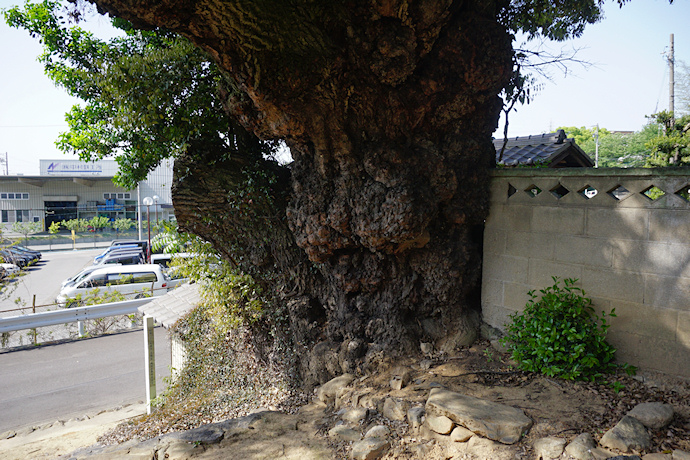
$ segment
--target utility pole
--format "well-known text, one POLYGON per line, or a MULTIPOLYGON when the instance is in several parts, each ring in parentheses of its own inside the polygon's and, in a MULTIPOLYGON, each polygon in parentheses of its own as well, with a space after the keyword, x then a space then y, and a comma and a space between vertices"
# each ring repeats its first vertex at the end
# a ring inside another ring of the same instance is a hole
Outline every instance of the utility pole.
POLYGON ((595 168, 598 168, 599 156, 598 152, 599 148, 599 126, 597 123, 596 127, 596 131, 594 136, 595 138, 595 168))
POLYGON ((672 115, 672 125, 674 122, 675 117, 673 116, 674 110, 674 34, 670 34, 670 49, 668 57, 669 71, 669 111, 672 115))

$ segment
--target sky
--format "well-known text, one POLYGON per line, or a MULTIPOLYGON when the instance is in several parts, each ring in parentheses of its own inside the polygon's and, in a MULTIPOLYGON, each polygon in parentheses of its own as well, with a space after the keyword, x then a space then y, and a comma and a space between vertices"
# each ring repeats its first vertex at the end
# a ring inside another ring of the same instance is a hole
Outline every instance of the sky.
MULTIPOLYGON (((550 71, 552 79, 543 81, 543 86, 530 105, 520 106, 509 117, 509 137, 551 132, 558 126, 599 126, 614 131, 638 131, 647 123, 645 116, 668 108, 668 66, 664 53, 668 51, 671 32, 675 37, 675 60, 690 63, 690 28, 687 24, 690 13, 690 0, 676 0, 672 6, 665 0, 632 0, 621 9, 611 0, 604 5, 605 18, 600 23, 587 27, 582 38, 552 48, 579 48, 577 58, 593 64, 587 68, 577 65, 569 66, 568 75, 554 68, 550 71)), ((62 159, 75 158, 60 152, 54 143, 60 133, 68 129, 63 116, 79 100, 70 97, 47 78, 36 58, 41 54, 41 45, 25 31, 10 28, 0 18, 0 160, 7 154, 9 174, 35 175, 39 173, 39 159, 62 159)), ((107 18, 93 14, 81 25, 103 39, 112 35, 107 18)), ((0 0, 0 10, 23 2, 15 0, 0 0)), ((503 138, 502 119, 494 137, 503 138)), ((0 164, 0 174, 4 174, 4 164, 0 164)))

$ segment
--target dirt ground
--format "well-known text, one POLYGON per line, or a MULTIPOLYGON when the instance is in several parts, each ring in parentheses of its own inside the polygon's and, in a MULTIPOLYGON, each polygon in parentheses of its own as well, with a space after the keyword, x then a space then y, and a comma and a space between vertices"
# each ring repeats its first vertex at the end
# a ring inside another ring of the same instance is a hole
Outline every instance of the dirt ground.
MULTIPOLYGON (((690 380, 652 372, 639 372, 634 378, 623 374, 609 377, 609 383, 597 384, 562 380, 514 370, 508 355, 502 354, 484 340, 462 350, 455 356, 439 357, 426 361, 405 363, 413 370, 410 386, 390 394, 424 403, 429 391, 423 391, 432 381, 443 385, 450 390, 519 408, 534 421, 534 425, 517 447, 517 457, 534 458, 532 447, 533 441, 546 436, 559 436, 569 441, 581 433, 589 432, 597 442, 605 432, 617 424, 623 416, 637 404, 645 402, 663 402, 673 405, 675 412, 674 420, 666 429, 653 434, 653 446, 650 452, 669 452, 676 448, 690 453, 690 380), (611 382, 618 381, 625 388, 615 391, 611 382)), ((383 373, 361 383, 385 390, 391 374, 383 373)), ((393 449, 387 458, 417 458, 393 449)))
MULTIPOLYGON (((480 342, 472 347, 463 349, 454 356, 434 356, 424 360, 411 359, 398 362, 373 374, 355 379, 341 399, 346 406, 363 397, 379 402, 389 396, 406 400, 411 404, 424 404, 432 386, 442 385, 453 391, 520 408, 534 421, 534 425, 520 442, 502 453, 486 454, 486 458, 535 458, 532 447, 534 440, 547 436, 559 436, 569 441, 581 433, 590 432, 596 441, 638 403, 659 401, 671 404, 675 410, 675 416, 670 426, 653 434, 653 446, 649 452, 669 452, 677 448, 690 453, 690 380, 644 371, 633 377, 622 375, 610 378, 625 386, 616 392, 611 385, 567 381, 516 371, 506 355, 502 355, 487 342, 480 342), (409 372, 409 383, 400 390, 390 390, 391 376, 409 372)), ((350 443, 334 441, 326 435, 338 421, 337 408, 310 404, 298 413, 286 414, 286 419, 275 421, 280 430, 249 430, 245 434, 226 439, 219 444, 200 447, 193 455, 202 458, 221 458, 230 451, 237 455, 240 445, 248 445, 247 458, 267 458, 268 452, 258 447, 274 445, 280 440, 284 453, 286 446, 295 445, 295 458, 349 458, 350 443), (324 455, 324 448, 331 451, 332 455, 324 455), (284 429, 285 426, 295 426, 293 430, 284 429)), ((388 460, 466 458, 484 458, 479 456, 453 454, 440 442, 430 443, 429 438, 410 429, 405 422, 392 422, 382 417, 380 411, 359 427, 363 433, 372 425, 387 424, 391 431, 391 448, 383 458, 388 460)), ((55 458, 68 452, 55 449, 58 436, 66 436, 57 430, 52 440, 47 430, 40 436, 35 432, 24 440, 30 444, 32 458, 55 458)), ((70 431, 78 430, 87 444, 80 446, 70 443, 72 449, 92 445, 97 435, 103 435, 107 428, 91 422, 82 427, 72 426, 70 431), (95 435, 84 436, 90 429, 95 435)), ((28 452, 22 448, 22 434, 18 434, 10 441, 15 454, 28 452)), ((0 440, 0 454, 9 452, 2 447, 9 442, 0 440)), ((474 447, 481 452, 480 439, 474 447)), ((492 446, 485 446, 488 453, 492 446)))

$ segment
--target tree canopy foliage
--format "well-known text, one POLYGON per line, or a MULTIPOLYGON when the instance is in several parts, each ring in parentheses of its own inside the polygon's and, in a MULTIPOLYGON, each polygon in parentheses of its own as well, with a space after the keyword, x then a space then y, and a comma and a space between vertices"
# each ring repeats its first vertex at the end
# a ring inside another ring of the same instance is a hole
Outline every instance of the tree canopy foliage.
POLYGON ((663 111, 649 117, 664 128, 657 136, 647 142, 647 147, 651 149, 651 154, 646 163, 650 166, 678 166, 690 164, 690 114, 676 118, 672 112, 663 111))
POLYGON ((105 41, 70 23, 71 13, 63 8, 58 1, 46 0, 39 3, 26 3, 22 9, 15 7, 3 12, 9 26, 26 29, 32 36, 40 38, 44 53, 39 57, 48 76, 68 93, 85 101, 85 105, 75 105, 66 116, 70 131, 62 133, 56 144, 64 151, 77 154, 87 161, 114 155, 120 166, 117 181, 131 189, 165 158, 176 157, 192 142, 202 140, 230 152, 239 149, 246 153, 271 154, 275 145, 260 141, 251 135, 224 111, 221 103, 222 91, 219 84, 221 77, 217 67, 202 50, 181 36, 161 29, 146 31, 134 29, 129 22, 115 18, 111 23, 125 34, 105 41))
MULTIPOLYGON (((598 139, 599 143, 598 154, 598 167, 621 167, 625 168, 645 166, 651 150, 646 144, 657 135, 659 126, 655 123, 649 123, 639 131, 630 133, 612 132, 603 127, 598 129, 598 139)), ((556 129, 563 129, 569 138, 573 138, 579 147, 593 159, 595 159, 597 127, 567 127, 563 126, 556 129)))

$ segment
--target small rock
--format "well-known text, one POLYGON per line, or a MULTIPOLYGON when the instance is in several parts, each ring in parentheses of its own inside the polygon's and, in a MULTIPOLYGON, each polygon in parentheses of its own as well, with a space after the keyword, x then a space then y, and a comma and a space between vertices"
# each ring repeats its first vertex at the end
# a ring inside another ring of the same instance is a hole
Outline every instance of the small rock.
POLYGON ((386 437, 391 433, 388 427, 384 425, 376 425, 367 431, 364 437, 367 438, 373 437, 384 438, 386 437))
POLYGON ((4 433, 0 436, 0 439, 10 439, 16 436, 17 435, 16 431, 11 430, 4 433))
POLYGON ((361 437, 360 433, 344 425, 337 425, 330 430, 329 431, 329 436, 337 438, 341 440, 348 441, 360 441, 361 437))
POLYGON ((327 382, 317 389, 316 392, 318 399, 325 404, 334 404, 338 390, 348 386, 355 378, 350 374, 344 374, 327 382))
POLYGON ((654 453, 650 454, 642 455, 641 460, 672 460, 672 455, 670 454, 658 453, 654 453))
POLYGON ((633 417, 628 416, 624 416, 618 424, 604 434, 600 441, 600 445, 607 448, 616 449, 622 452, 629 452, 633 449, 637 451, 647 450, 651 445, 651 437, 642 423, 633 417))
POLYGON ((409 424, 412 429, 417 429, 421 426, 425 412, 424 408, 420 406, 410 408, 407 412, 407 419, 409 424))
POLYGON ((454 426, 454 422, 446 416, 428 416, 426 419, 426 423, 429 428, 433 431, 439 434, 445 435, 450 434, 454 426))
POLYGON ((390 384, 391 389, 395 391, 400 390, 402 389, 403 385, 403 381, 402 377, 398 376, 396 376, 391 379, 390 384))
POLYGON ((352 445, 351 458, 354 460, 375 460, 382 457, 390 447, 390 443, 385 439, 373 437, 369 437, 357 442, 352 445))
POLYGON ((565 439, 554 437, 544 437, 536 440, 533 445, 536 455, 537 460, 541 459, 546 460, 551 460, 559 458, 562 454, 566 443, 565 439))
POLYGON ((433 351, 433 344, 428 342, 421 342, 420 345, 420 351, 426 355, 430 355, 433 351))
POLYGON ((680 450, 674 450, 672 453, 672 460, 690 460, 690 453, 680 450))
POLYGON ((569 456, 574 458, 577 460, 588 460, 592 459, 591 450, 596 448, 596 444, 591 434, 589 433, 583 433, 579 435, 565 447, 565 453, 569 456))
POLYGON ((365 420, 368 414, 368 409, 363 407, 353 408, 345 409, 342 415, 342 419, 349 422, 354 423, 358 423, 363 420, 365 420))
POLYGON ((419 365, 422 370, 427 370, 433 365, 433 361, 428 359, 423 359, 425 360, 420 361, 419 365))
POLYGON ((658 402, 650 402, 639 404, 626 414, 640 421, 645 426, 654 430, 659 430, 667 426, 672 421, 674 413, 673 407, 669 404, 658 402))
POLYGON ((474 434, 473 432, 465 428, 460 426, 456 426, 452 431, 450 435, 450 440, 456 442, 467 442, 474 434))
POLYGON ((401 421, 405 420, 406 412, 406 405, 404 401, 391 398, 387 398, 384 403, 382 412, 383 416, 391 420, 401 421))

